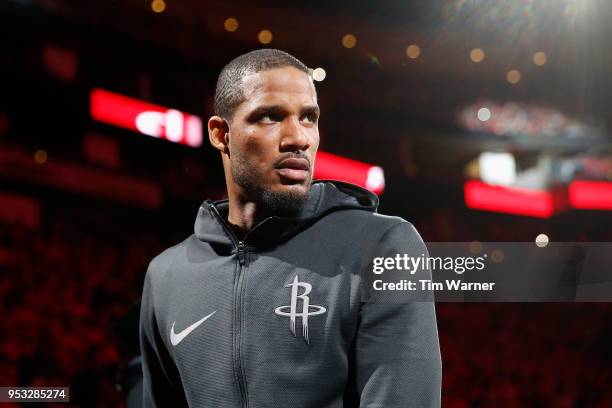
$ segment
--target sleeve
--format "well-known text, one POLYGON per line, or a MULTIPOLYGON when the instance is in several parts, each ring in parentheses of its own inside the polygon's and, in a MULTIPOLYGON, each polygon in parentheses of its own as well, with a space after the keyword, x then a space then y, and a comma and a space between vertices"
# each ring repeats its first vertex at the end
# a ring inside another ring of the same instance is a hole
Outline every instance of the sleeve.
MULTIPOLYGON (((354 350, 355 377, 360 407, 439 407, 441 403, 442 368, 433 295, 429 291, 427 298, 393 297, 395 293, 388 299, 381 297, 362 300, 354 350)), ((427 249, 416 229, 409 222, 403 221, 389 229, 378 242, 373 257, 395 257, 398 253, 416 257, 428 256, 427 249)), ((385 281, 399 277, 408 278, 418 283, 418 279, 431 279, 431 271, 421 267, 413 276, 404 270, 387 271, 385 281)), ((370 268, 365 274, 373 274, 370 268)), ((364 279, 364 283, 373 279, 364 279)))
POLYGON ((146 275, 142 295, 140 319, 140 343, 142 359, 143 381, 143 407, 147 408, 170 407, 176 408, 188 406, 178 372, 174 363, 163 342, 159 332, 155 315, 153 296, 153 290, 150 277, 151 265, 146 275))

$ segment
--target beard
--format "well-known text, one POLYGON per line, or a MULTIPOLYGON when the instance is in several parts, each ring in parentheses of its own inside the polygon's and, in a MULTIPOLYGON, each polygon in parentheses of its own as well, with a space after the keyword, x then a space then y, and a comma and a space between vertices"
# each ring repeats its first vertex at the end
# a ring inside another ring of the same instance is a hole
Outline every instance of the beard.
POLYGON ((279 192, 266 189, 258 181, 260 178, 254 165, 243 156, 234 154, 234 158, 231 161, 231 166, 233 181, 243 189, 251 201, 261 205, 267 214, 283 217, 297 217, 301 212, 308 200, 310 194, 308 188, 306 192, 294 191, 285 191, 279 192))

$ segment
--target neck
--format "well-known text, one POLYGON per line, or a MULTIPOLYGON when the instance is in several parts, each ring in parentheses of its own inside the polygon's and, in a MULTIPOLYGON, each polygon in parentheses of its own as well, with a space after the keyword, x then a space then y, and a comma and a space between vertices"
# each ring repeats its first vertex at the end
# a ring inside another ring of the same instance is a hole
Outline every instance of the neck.
POLYGON ((262 210, 260 205, 250 201, 243 201, 236 198, 229 197, 229 203, 228 222, 233 226, 235 231, 239 237, 243 236, 260 222, 264 220, 269 215, 264 211, 262 210))

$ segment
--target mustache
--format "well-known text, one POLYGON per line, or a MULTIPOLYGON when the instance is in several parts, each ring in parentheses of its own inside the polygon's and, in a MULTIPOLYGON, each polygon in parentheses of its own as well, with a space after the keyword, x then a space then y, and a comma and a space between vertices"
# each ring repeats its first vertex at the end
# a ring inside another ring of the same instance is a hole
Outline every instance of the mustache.
POLYGON ((283 155, 274 163, 274 167, 278 167, 284 160, 291 159, 302 159, 307 161, 310 169, 311 167, 312 169, 312 164, 310 159, 305 153, 297 152, 291 152, 293 153, 288 153, 283 155))

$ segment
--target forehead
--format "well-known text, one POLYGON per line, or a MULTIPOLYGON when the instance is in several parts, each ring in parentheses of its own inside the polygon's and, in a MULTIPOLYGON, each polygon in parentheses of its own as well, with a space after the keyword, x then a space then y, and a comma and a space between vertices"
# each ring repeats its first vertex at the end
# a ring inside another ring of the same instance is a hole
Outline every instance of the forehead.
POLYGON ((243 105, 256 105, 272 103, 277 104, 301 104, 316 105, 316 91, 313 83, 309 75, 299 69, 292 67, 283 67, 263 71, 251 74, 243 78, 242 84, 244 99, 243 105))

